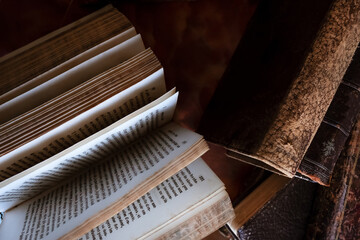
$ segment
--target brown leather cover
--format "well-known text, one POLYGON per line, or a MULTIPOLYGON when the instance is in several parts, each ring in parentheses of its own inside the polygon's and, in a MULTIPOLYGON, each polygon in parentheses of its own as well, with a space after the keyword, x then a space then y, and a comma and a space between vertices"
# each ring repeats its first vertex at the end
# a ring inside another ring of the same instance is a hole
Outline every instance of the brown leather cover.
POLYGON ((232 150, 267 164, 290 177, 294 175, 332 100, 358 44, 359 5, 352 1, 337 0, 332 3, 328 1, 278 1, 261 1, 253 19, 217 89, 212 101, 206 111, 199 129, 206 139, 223 145, 232 150))
POLYGON ((336 165, 330 187, 321 186, 295 178, 285 187, 246 223, 237 232, 239 239, 267 240, 289 239, 360 239, 360 223, 359 219, 360 205, 360 130, 360 115, 358 115, 356 124, 354 128, 351 132, 351 136, 346 143, 346 147, 342 153, 336 165))
POLYGON ((294 240, 301 239, 305 236, 307 223, 315 193, 318 185, 313 183, 307 182, 297 178, 293 178, 288 185, 277 193, 275 197, 271 200, 255 215, 238 230, 237 234, 240 239, 263 240, 286 240, 290 239, 294 240))
POLYGON ((330 180, 335 164, 356 121, 356 117, 360 110, 360 48, 358 48, 338 90, 337 91, 333 100, 305 156, 300 165, 298 172, 323 185, 329 185, 330 180))
POLYGON ((357 161, 354 173, 354 177, 352 178, 352 182, 347 196, 346 205, 343 216, 342 223, 339 230, 338 237, 339 240, 352 239, 360 239, 360 220, 359 216, 360 210, 360 164, 358 158, 357 161))
POLYGON ((350 137, 350 138, 335 167, 334 173, 330 183, 330 187, 319 187, 311 216, 307 233, 307 239, 359 239, 360 236, 359 213, 360 192, 358 187, 360 183, 359 177, 360 173, 359 159, 360 155, 360 115, 350 137))

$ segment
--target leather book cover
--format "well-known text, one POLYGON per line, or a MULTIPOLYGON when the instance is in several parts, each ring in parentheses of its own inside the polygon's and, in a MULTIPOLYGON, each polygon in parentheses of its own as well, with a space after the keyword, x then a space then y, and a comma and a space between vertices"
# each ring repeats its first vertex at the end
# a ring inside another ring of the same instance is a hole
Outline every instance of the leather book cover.
POLYGON ((360 239, 360 224, 359 220, 360 204, 360 165, 359 161, 360 153, 360 116, 358 116, 356 124, 346 145, 337 163, 330 183, 330 187, 319 187, 316 197, 311 215, 312 217, 308 224, 306 239, 360 239))
POLYGON ((349 67, 346 72, 342 82, 339 87, 331 104, 303 160, 302 161, 298 170, 301 174, 323 185, 329 186, 331 176, 335 166, 335 164, 356 121, 356 117, 360 110, 360 48, 358 48, 349 67))
MULTIPOLYGON (((346 205, 343 212, 342 216, 342 222, 337 234, 338 239, 342 240, 349 239, 360 239, 360 220, 359 216, 360 210, 360 168, 359 157, 357 157, 356 163, 354 169, 351 185, 349 188, 346 200, 346 205)), ((358 148, 360 145, 360 143, 358 143, 358 148)))
POLYGON ((280 0, 276 1, 262 1, 259 5, 214 95, 204 114, 198 131, 204 135, 207 140, 224 146, 232 152, 232 156, 244 161, 272 170, 290 177, 294 176, 331 102, 355 51, 359 41, 359 25, 360 7, 358 2, 341 0, 329 1, 291 1, 280 0))
POLYGON ((330 183, 330 187, 321 186, 317 184, 294 178, 258 211, 250 219, 237 229, 236 234, 239 239, 263 240, 282 239, 339 239, 343 240, 348 239, 360 239, 360 224, 359 220, 360 204, 360 164, 359 160, 360 156, 360 115, 358 115, 355 125, 347 141, 346 146, 336 164, 334 172, 330 183))
POLYGON ((294 178, 269 201, 251 218, 241 227, 237 231, 237 237, 242 240, 286 240, 290 239, 295 240, 299 240, 304 238, 306 231, 307 223, 316 191, 318 185, 313 183, 301 180, 302 179, 294 178))

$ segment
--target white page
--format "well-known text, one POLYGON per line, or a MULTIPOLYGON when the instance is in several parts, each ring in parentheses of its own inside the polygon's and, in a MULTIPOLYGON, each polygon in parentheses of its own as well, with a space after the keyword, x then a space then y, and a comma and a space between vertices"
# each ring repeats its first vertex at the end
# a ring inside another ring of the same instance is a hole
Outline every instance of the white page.
POLYGON ((146 94, 146 98, 145 103, 148 103, 156 99, 165 93, 166 91, 163 69, 162 68, 148 77, 125 90, 117 94, 105 101, 72 119, 52 130, 46 133, 40 137, 26 144, 25 144, 13 151, 0 157, 0 171, 5 171, 14 164, 19 164, 20 160, 24 161, 31 158, 31 154, 37 154, 42 151, 45 147, 50 148, 50 145, 55 141, 77 130, 101 115, 111 111, 127 102, 131 101, 135 98, 146 94))
MULTIPOLYGON (((153 102, 102 130, 82 141, 46 160, 12 177, 5 180, 0 183, 0 211, 5 211, 14 206, 30 198, 47 189, 58 182, 59 180, 53 181, 54 175, 60 175, 62 178, 62 169, 61 164, 66 164, 73 161, 77 156, 88 156, 90 159, 89 165, 94 163, 90 161, 97 161, 98 159, 93 157, 91 149, 96 148, 100 144, 106 144, 115 134, 122 133, 125 135, 130 135, 132 129, 138 129, 139 125, 152 121, 152 116, 156 116, 161 115, 161 119, 158 119, 157 125, 160 126, 168 122, 172 119, 175 110, 178 94, 173 95, 174 89, 153 102)), ((140 130, 143 132, 148 130, 148 126, 140 130)), ((153 125, 149 127, 157 127, 153 125)))
POLYGON ((216 192, 223 189, 223 184, 202 159, 198 159, 168 179, 130 205, 128 207, 82 237, 82 239, 98 239, 100 238, 109 240, 116 239, 137 239, 149 233, 154 229, 158 229, 157 234, 158 236, 167 231, 166 225, 173 223, 178 224, 178 220, 185 214, 193 215, 195 210, 202 205, 206 207, 218 199, 210 197, 216 192))
POLYGON ((0 105, 0 123, 4 123, 12 118, 21 114, 27 111, 76 86, 83 82, 124 61, 139 53, 145 49, 140 35, 139 34, 114 47, 109 49, 90 59, 76 66, 46 82, 16 97, 5 103, 0 105))
POLYGON ((134 28, 131 28, 101 43, 86 51, 81 53, 74 57, 61 64, 34 78, 0 96, 0 104, 2 104, 17 96, 24 93, 54 77, 62 73, 83 62, 123 42, 136 35, 136 32, 134 28))
MULTIPOLYGON (((112 211, 120 212, 124 208, 122 198, 133 196, 139 194, 138 197, 146 193, 147 189, 139 187, 144 183, 150 181, 154 181, 154 175, 179 156, 202 137, 173 123, 170 123, 156 131, 158 133, 163 132, 170 133, 173 140, 168 142, 173 146, 162 145, 164 149, 162 153, 169 152, 160 160, 160 153, 156 156, 148 155, 144 160, 140 155, 137 157, 142 159, 142 168, 146 165, 150 168, 142 169, 135 174, 136 169, 129 171, 129 164, 136 162, 136 158, 130 156, 128 160, 123 158, 127 150, 115 155, 108 160, 103 162, 89 171, 85 172, 68 183, 58 187, 18 206, 7 213, 3 223, 0 227, 0 236, 6 236, 11 239, 19 238, 21 231, 32 231, 27 233, 31 240, 41 236, 38 232, 45 231, 49 225, 49 234, 42 239, 56 239, 62 236, 63 234, 75 229, 89 219, 95 220, 100 217, 105 217, 110 213, 105 210, 112 207, 112 211), (125 177, 115 181, 110 181, 111 177, 106 177, 101 172, 105 169, 112 172, 112 176, 125 172, 125 177), (17 224, 25 222, 26 218, 26 222, 21 229, 17 224), (83 197, 83 199, 76 201, 76 197, 83 197), (155 163, 150 167, 150 162, 155 163), (80 211, 82 214, 75 214, 80 211), (155 161, 158 157, 160 161, 155 161), (128 180, 126 183, 124 179, 128 180)), ((149 143, 148 139, 141 139, 137 143, 130 146, 130 152, 136 151, 142 147, 149 143)), ((157 179, 157 184, 161 183, 162 179, 157 179)), ((114 215, 111 212, 109 218, 114 215)), ((165 178, 170 177, 169 173, 165 178)), ((216 185, 214 181, 211 185, 216 185)), ((145 151, 142 155, 146 155, 145 151)))
POLYGON ((179 213, 179 215, 170 220, 170 222, 165 224, 158 229, 155 230, 138 239, 147 239, 151 240, 155 239, 162 240, 167 240, 171 239, 175 240, 182 239, 201 239, 225 225, 229 221, 235 217, 231 202, 225 188, 222 188, 208 197, 200 201, 183 212, 179 213))

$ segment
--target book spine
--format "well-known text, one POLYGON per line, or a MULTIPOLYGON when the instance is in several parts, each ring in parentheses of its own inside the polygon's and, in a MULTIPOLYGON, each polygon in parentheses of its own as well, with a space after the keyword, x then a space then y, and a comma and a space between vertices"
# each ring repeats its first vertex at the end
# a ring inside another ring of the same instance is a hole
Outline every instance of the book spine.
POLYGON ((360 49, 358 48, 350 65, 346 72, 342 82, 336 93, 334 98, 307 152, 299 167, 298 172, 314 181, 327 186, 329 185, 331 176, 334 169, 335 164, 356 121, 356 117, 360 110, 360 49))
MULTIPOLYGON (((359 157, 357 157, 356 163, 354 169, 352 173, 352 179, 347 196, 346 201, 346 206, 344 210, 341 226, 338 229, 337 235, 338 239, 360 239, 360 227, 359 229, 360 223, 359 217, 360 207, 360 203, 359 199, 360 195, 360 168, 359 157)), ((357 146, 360 147, 360 139, 357 146)))
POLYGON ((318 191, 313 207, 311 218, 308 224, 307 235, 307 239, 358 239, 359 235, 355 238, 338 238, 339 234, 351 236, 355 232, 360 231, 356 229, 352 230, 358 218, 350 219, 354 217, 354 213, 351 213, 353 207, 359 208, 358 203, 358 199, 359 195, 355 196, 353 194, 359 190, 355 188, 360 184, 359 177, 359 171, 360 141, 360 117, 358 117, 356 124, 347 143, 347 147, 343 151, 335 167, 335 170, 330 182, 330 187, 325 187, 321 186, 318 191))
POLYGON ((359 32, 359 23, 360 11, 359 2, 355 0, 349 1, 342 0, 326 1, 284 1, 261 1, 254 16, 231 61, 202 119, 198 131, 204 135, 207 140, 223 145, 230 151, 238 153, 236 157, 240 160, 261 166, 266 165, 280 173, 290 177, 294 176, 309 146, 317 131, 349 65, 360 39, 359 32), (305 19, 303 12, 308 13, 305 19))
POLYGON ((288 176, 294 176, 305 153, 315 135, 317 130, 320 125, 350 62, 360 40, 360 2, 356 0, 351 1, 341 0, 336 0, 331 7, 325 20, 313 44, 310 52, 307 56, 300 72, 293 82, 288 93, 281 106, 278 114, 264 138, 263 142, 258 151, 257 155, 262 157, 268 164, 278 166, 282 172, 288 176))

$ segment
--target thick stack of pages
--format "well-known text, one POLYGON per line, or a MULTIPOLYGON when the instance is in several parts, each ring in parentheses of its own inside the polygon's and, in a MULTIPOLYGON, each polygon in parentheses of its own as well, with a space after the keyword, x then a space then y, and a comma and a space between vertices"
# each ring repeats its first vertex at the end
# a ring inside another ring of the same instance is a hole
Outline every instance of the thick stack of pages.
POLYGON ((2 76, 13 76, 1 87, 2 95, 0 135, 0 211, 5 212, 0 231, 0 239, 70 239, 82 237, 86 239, 139 239, 196 239, 206 236, 233 218, 234 214, 230 201, 223 184, 199 157, 209 149, 205 140, 199 135, 172 122, 178 96, 174 89, 166 92, 163 69, 151 50, 145 49, 140 36, 136 34, 127 19, 111 7, 107 7, 0 59, 2 76), (18 63, 14 69, 9 69, 7 64, 18 63), (15 72, 21 72, 18 79, 15 72))

